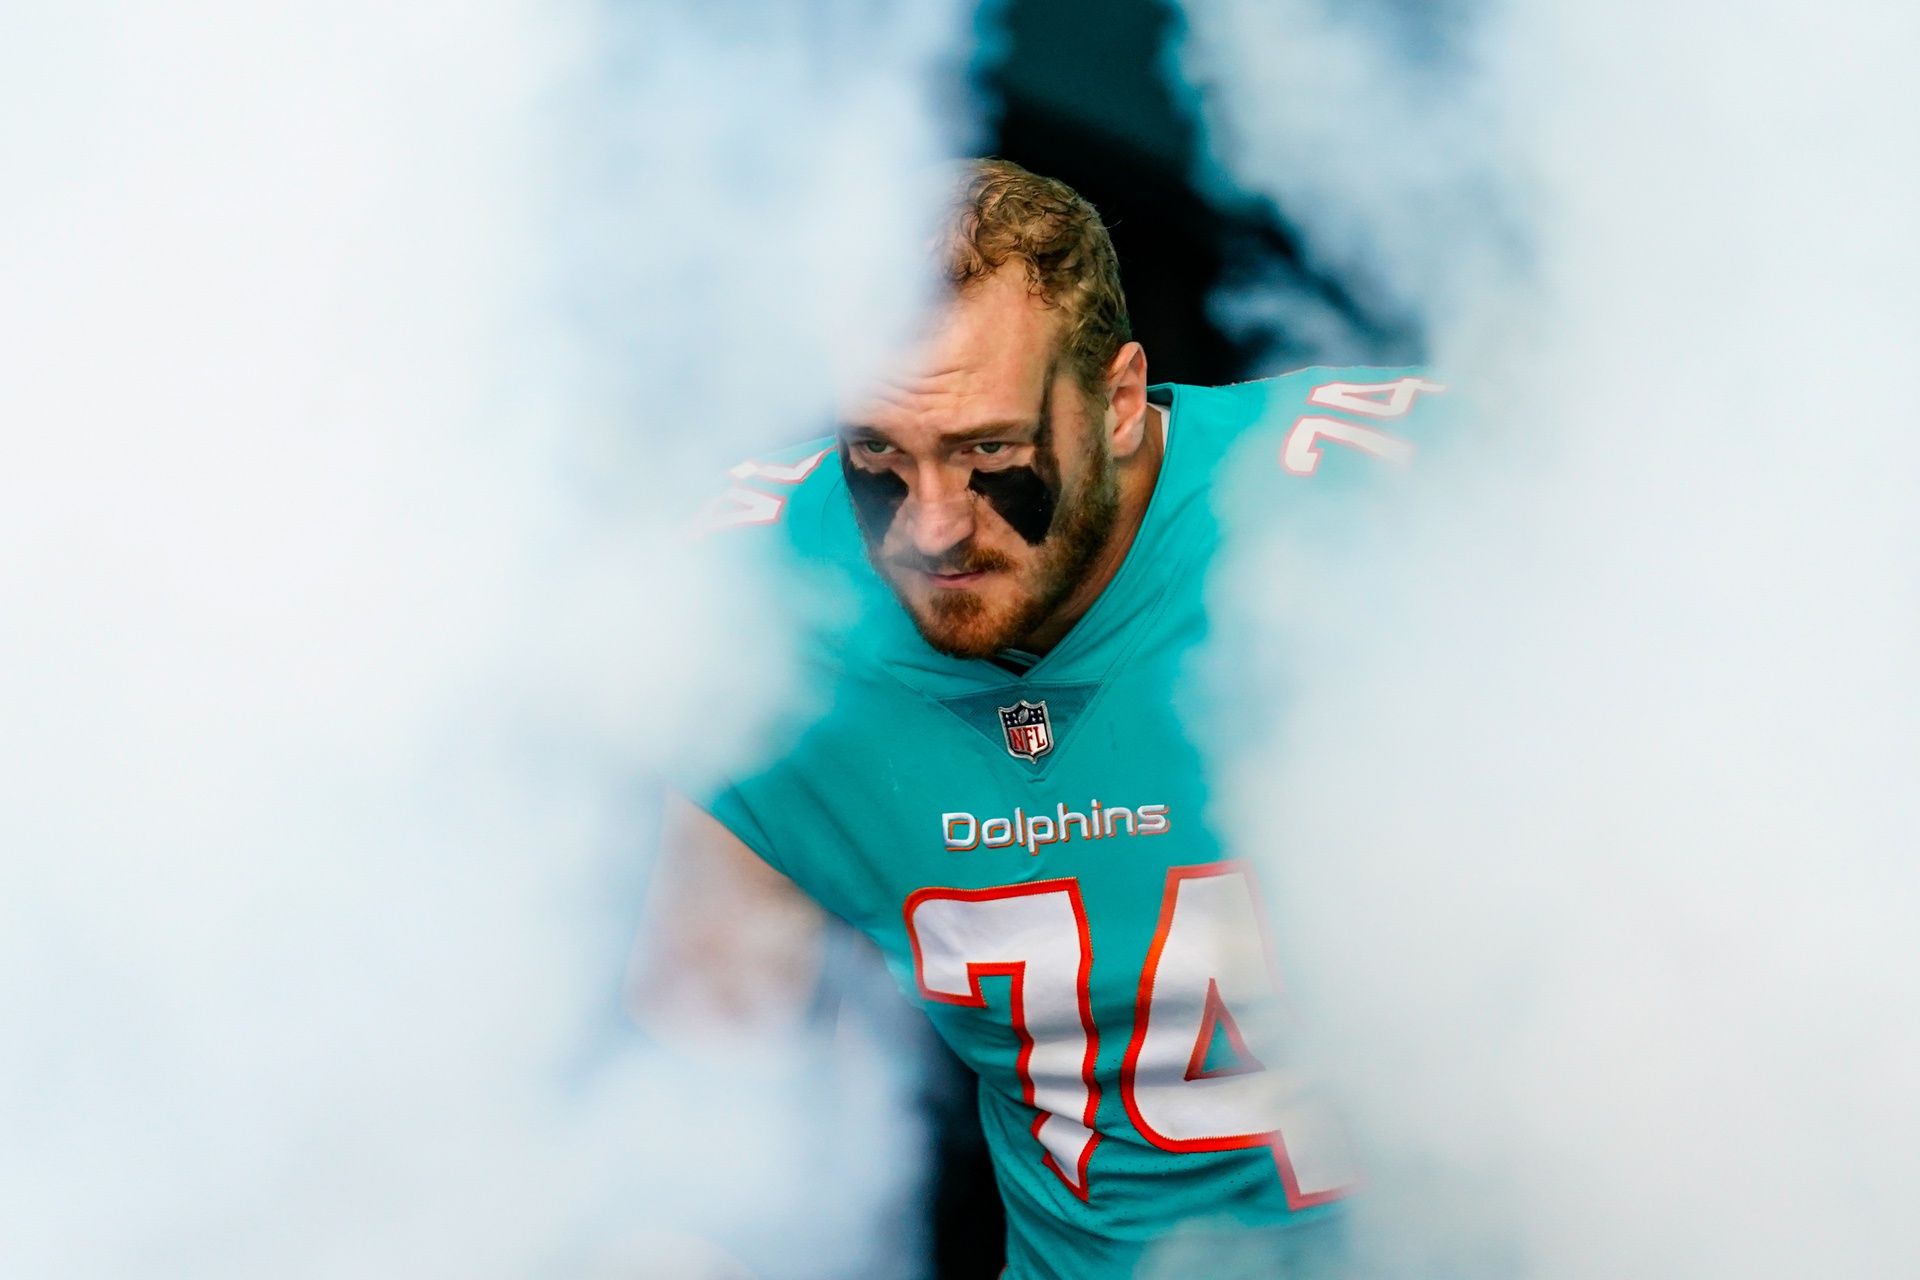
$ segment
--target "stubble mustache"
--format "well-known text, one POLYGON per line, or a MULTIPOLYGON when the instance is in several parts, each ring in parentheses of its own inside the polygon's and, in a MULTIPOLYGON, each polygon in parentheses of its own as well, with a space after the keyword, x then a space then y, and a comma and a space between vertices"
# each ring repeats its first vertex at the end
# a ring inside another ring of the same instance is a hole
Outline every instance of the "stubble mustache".
POLYGON ((931 558, 914 555, 888 557, 887 564, 896 570, 909 573, 948 575, 1009 571, 1016 567, 1014 561, 1005 554, 988 549, 963 547, 938 557, 931 558))

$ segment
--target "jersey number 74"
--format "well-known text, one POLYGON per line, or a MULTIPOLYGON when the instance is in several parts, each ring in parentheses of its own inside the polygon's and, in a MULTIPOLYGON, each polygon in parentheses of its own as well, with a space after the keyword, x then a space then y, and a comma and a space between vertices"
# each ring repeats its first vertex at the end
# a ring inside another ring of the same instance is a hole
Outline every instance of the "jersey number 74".
MULTIPOLYGON (((1279 990, 1250 868, 1231 861, 1169 869, 1156 931, 1140 978, 1131 1031, 1118 1080, 1122 1104, 1134 1129, 1148 1142, 1170 1153, 1270 1148, 1289 1204, 1296 1209, 1338 1198, 1356 1181, 1344 1135, 1329 1111, 1288 1073, 1262 1067, 1248 1047, 1231 1009, 1275 1006, 1279 990), (1231 1066, 1208 1068, 1209 1050, 1221 1036, 1232 1046, 1231 1066)), ((1009 1012, 1019 1045, 1016 1067, 1025 1102, 1039 1113, 1032 1128, 1044 1164, 1083 1201, 1090 1196, 1087 1170, 1101 1136, 1094 1127, 1101 1096, 1095 1073, 1100 1044, 1090 1002, 1091 938, 1076 877, 982 889, 927 888, 915 892, 904 906, 919 993, 929 1001, 985 1009, 982 978, 1009 978, 1009 1012)))

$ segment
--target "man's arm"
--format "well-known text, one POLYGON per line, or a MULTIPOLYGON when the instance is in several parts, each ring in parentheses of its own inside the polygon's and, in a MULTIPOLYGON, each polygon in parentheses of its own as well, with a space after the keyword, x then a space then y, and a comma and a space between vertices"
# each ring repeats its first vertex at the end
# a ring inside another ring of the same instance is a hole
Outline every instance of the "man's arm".
POLYGON ((712 816, 679 796, 667 797, 660 854, 648 896, 628 987, 627 1008, 644 1028, 662 1041, 708 1045, 718 1040, 799 1029, 820 981, 826 913, 712 816))

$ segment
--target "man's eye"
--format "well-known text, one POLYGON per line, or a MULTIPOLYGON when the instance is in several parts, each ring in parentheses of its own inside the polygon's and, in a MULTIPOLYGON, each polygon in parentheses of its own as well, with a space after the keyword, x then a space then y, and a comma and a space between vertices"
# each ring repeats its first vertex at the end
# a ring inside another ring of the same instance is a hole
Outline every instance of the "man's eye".
POLYGON ((872 456, 883 456, 893 451, 894 446, 885 441, 870 439, 858 441, 858 448, 865 453, 872 456))
POLYGON ((977 452, 988 457, 1004 452, 1009 446, 1004 442, 996 442, 990 441, 978 443, 974 447, 977 452))

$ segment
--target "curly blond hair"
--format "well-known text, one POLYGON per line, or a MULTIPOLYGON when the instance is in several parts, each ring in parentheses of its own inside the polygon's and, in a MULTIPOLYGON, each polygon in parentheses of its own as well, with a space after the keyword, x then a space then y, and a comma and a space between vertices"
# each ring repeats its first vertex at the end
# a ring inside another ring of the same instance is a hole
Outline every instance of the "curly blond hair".
POLYGON ((1089 394, 1103 397, 1106 367, 1132 335, 1116 257, 1108 232, 1094 207, 1063 182, 1037 175, 1005 159, 984 159, 967 163, 957 190, 945 240, 946 269, 951 287, 959 293, 1015 258, 1024 264, 1031 292, 1050 307, 1060 309, 1065 321, 1059 350, 1089 394))

